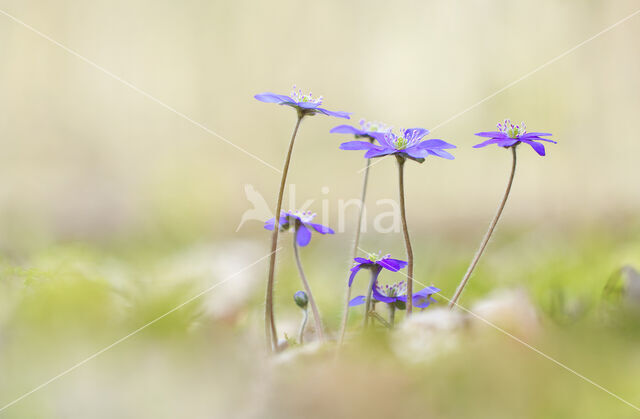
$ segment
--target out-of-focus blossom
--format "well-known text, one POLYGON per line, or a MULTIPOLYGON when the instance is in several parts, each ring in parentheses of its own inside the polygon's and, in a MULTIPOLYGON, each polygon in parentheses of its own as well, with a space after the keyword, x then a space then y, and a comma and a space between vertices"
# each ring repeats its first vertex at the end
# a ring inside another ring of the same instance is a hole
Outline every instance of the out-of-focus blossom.
MULTIPOLYGON (((295 228, 296 238, 297 244, 302 247, 306 246, 311 241, 311 233, 313 230, 321 234, 334 234, 334 230, 328 227, 312 222, 313 218, 315 218, 316 214, 308 211, 289 210, 291 211, 282 211, 279 221, 279 225, 281 232, 293 227, 295 228)), ((268 230, 273 230, 275 223, 275 217, 265 222, 264 228, 268 230)))

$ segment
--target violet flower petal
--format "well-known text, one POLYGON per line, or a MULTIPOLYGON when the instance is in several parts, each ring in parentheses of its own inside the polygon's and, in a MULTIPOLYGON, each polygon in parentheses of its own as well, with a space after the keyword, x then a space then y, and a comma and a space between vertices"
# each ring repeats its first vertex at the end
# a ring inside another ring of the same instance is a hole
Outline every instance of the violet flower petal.
POLYGON ((421 142, 416 146, 423 149, 453 149, 457 148, 455 145, 451 144, 439 139, 428 139, 430 140, 425 140, 421 142))
POLYGON ((296 106, 303 109, 314 109, 321 105, 319 103, 307 102, 296 102, 296 106))
POLYGON ((446 151, 441 149, 429 149, 431 150, 426 150, 430 155, 434 155, 443 158, 451 160, 454 160, 455 158, 453 155, 446 151))
POLYGON ((335 111, 331 111, 321 108, 317 107, 319 108, 315 108, 315 110, 329 116, 332 116, 346 119, 350 119, 351 112, 335 111))
POLYGON ((481 143, 474 145, 473 148, 481 148, 489 145, 498 143, 502 141, 503 140, 499 139, 492 138, 481 143))
POLYGON ((325 234, 334 234, 334 230, 328 227, 319 224, 313 223, 305 223, 308 225, 314 228, 318 233, 325 234))
POLYGON ((375 146, 365 153, 364 157, 367 158, 381 157, 382 156, 392 154, 396 152, 396 150, 395 149, 387 148, 381 148, 377 146, 375 146))
POLYGON ((308 245, 311 239, 311 231, 303 224, 302 224, 297 228, 296 235, 296 240, 298 245, 302 247, 308 245))
POLYGON ((287 103, 296 103, 289 96, 276 94, 268 92, 255 95, 254 98, 260 101, 268 103, 276 103, 280 104, 287 103))
POLYGON ((356 128, 350 125, 340 125, 331 129, 330 132, 331 133, 351 134, 356 135, 366 135, 366 132, 356 128))
POLYGON ((503 133, 499 131, 492 131, 490 132, 483 132, 475 133, 474 135, 482 137, 495 138, 503 138, 507 136, 503 133))
POLYGON ((362 265, 357 265, 352 268, 351 269, 351 274, 349 278, 349 282, 348 285, 350 288, 352 284, 355 277, 358 272, 362 267, 362 265))
POLYGON ((395 302, 398 299, 395 297, 390 297, 386 296, 379 292, 378 287, 374 285, 373 292, 373 297, 378 301, 389 303, 395 302))
POLYGON ((366 300, 365 297, 366 296, 357 296, 350 301, 348 305, 351 307, 360 305, 364 304, 366 300))
POLYGON ((369 142, 363 141, 350 141, 348 142, 342 143, 339 148, 342 150, 369 150, 372 148, 376 148, 378 147, 369 142))
POLYGON ((530 140, 522 140, 521 142, 529 145, 541 156, 545 156, 545 149, 544 145, 530 140))
POLYGON ((422 138, 429 133, 429 129, 419 128, 411 128, 404 130, 404 136, 408 141, 417 140, 421 139, 422 138))
POLYGON ((519 137, 522 139, 530 139, 530 137, 550 136, 552 136, 552 134, 551 133, 533 132, 528 132, 523 135, 519 137))

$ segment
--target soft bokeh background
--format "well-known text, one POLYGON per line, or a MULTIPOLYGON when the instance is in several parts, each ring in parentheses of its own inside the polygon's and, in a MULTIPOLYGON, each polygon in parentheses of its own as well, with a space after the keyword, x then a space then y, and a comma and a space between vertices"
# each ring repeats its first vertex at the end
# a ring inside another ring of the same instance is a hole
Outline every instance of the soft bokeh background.
MULTIPOLYGON (((248 183, 273 206, 279 173, 177 114, 181 114, 279 169, 295 118, 292 110, 258 102, 251 97, 264 90, 287 94, 293 84, 325 97, 326 107, 401 127, 434 127, 433 136, 457 144, 456 161, 434 160, 407 166, 408 217, 417 253, 416 278, 439 286, 450 297, 503 192, 510 163, 508 154, 498 149, 473 150, 474 132, 491 130, 502 117, 525 121, 530 130, 552 132, 560 144, 549 146, 546 158, 522 148, 514 189, 497 235, 464 297, 470 302, 501 286, 523 286, 552 325, 596 307, 604 282, 624 264, 640 265, 640 178, 638 129, 635 124, 640 108, 640 21, 637 15, 475 107, 481 101, 639 9, 638 1, 356 1, 352 2, 246 1, 0 1, 0 250, 2 257, 0 328, 0 405, 7 403, 218 282, 228 281, 84 366, 1 412, 8 417, 100 417, 94 409, 104 409, 104 417, 171 417, 186 411, 193 417, 208 417, 213 412, 234 412, 248 395, 291 386, 292 376, 261 378, 270 388, 246 390, 256 379, 250 363, 261 363, 262 296, 268 237, 258 221, 249 221, 236 232, 242 213, 251 207, 244 194, 248 183), (49 41, 5 14, 48 36, 49 41)), ((521 402, 479 411, 489 417, 592 415, 615 411, 617 417, 629 417, 636 411, 563 371, 558 371, 506 342, 484 342, 473 360, 492 366, 481 373, 497 375, 497 392, 513 392, 521 402), (542 411, 526 392, 539 393, 552 376, 566 385, 544 390, 542 411), (555 394, 569 387, 580 409, 555 394), (517 386, 518 377, 533 377, 517 386)), ((289 178, 296 188, 296 204, 312 199, 311 209, 324 212, 326 222, 336 226, 339 201, 358 197, 363 161, 359 153, 337 151, 342 137, 327 132, 342 120, 314 116, 303 122, 289 178)), ((626 328, 618 333, 592 326, 593 315, 585 314, 588 326, 553 332, 540 345, 630 399, 640 391, 628 380, 640 367, 630 350, 638 341, 626 328), (591 339, 604 332, 610 339, 591 339)), ((346 232, 313 241, 302 256, 330 328, 337 328, 355 215, 351 210, 346 232)), ((394 378, 389 364, 376 373, 375 380, 419 384, 413 396, 429 398, 434 416, 457 415, 454 389, 469 373, 461 356, 433 371, 423 364, 420 374, 434 373, 451 391, 430 392, 420 377, 394 378)), ((288 249, 280 254, 276 304, 283 332, 294 333, 299 314, 289 298, 299 286, 288 249)), ((378 199, 396 199, 396 172, 391 158, 372 167, 369 218, 389 208, 374 205, 378 199)), ((362 241, 364 249, 404 254, 401 234, 379 234, 369 228, 362 241)), ((301 408, 276 398, 259 401, 265 410, 242 412, 242 416, 297 417, 301 408)), ((300 398, 320 410, 332 405, 330 379, 318 378, 321 400, 300 398)), ((470 381, 463 397, 472 407, 480 402, 470 381)), ((359 370, 352 378, 360 387, 367 381, 359 370)))

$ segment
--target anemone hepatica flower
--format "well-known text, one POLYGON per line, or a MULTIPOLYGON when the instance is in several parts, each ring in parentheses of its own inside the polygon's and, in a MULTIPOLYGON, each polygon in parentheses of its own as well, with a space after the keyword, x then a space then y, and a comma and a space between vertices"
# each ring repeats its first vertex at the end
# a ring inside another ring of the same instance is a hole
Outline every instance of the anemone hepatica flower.
POLYGON ((397 259, 390 258, 390 254, 383 256, 370 253, 369 258, 358 257, 354 258, 354 265, 351 269, 351 274, 349 278, 349 286, 351 286, 356 274, 362 269, 370 269, 378 272, 383 268, 393 272, 396 272, 407 266, 407 262, 397 259))
MULTIPOLYGON (((380 285, 376 283, 373 290, 373 299, 377 302, 383 302, 389 304, 393 304, 396 308, 405 309, 407 298, 407 289, 405 280, 391 285, 380 285)), ((420 308, 425 308, 437 301, 431 296, 441 291, 438 288, 431 286, 413 294, 413 306, 420 308)), ((356 306, 365 303, 365 296, 358 296, 350 301, 349 306, 356 306)))
POLYGON ((361 119, 359 122, 360 128, 349 125, 339 125, 330 130, 330 133, 351 134, 358 138, 364 138, 375 139, 374 134, 391 132, 391 127, 383 123, 361 119))
POLYGON ((330 111, 320 107, 322 104, 323 96, 313 97, 312 93, 307 94, 303 94, 301 89, 297 89, 295 85, 289 96, 265 92, 254 96, 257 100, 268 103, 275 103, 281 105, 291 106, 298 111, 300 115, 313 115, 317 113, 321 113, 327 115, 341 118, 350 119, 350 113, 338 111, 330 111))
POLYGON ((508 118, 497 124, 498 131, 482 132, 476 133, 477 136, 489 138, 490 139, 472 147, 479 148, 492 144, 507 148, 509 147, 516 146, 521 143, 525 143, 529 145, 541 156, 545 156, 545 146, 537 141, 544 141, 556 144, 558 142, 541 137, 553 135, 549 133, 535 132, 527 132, 524 122, 521 122, 519 125, 512 123, 508 118))
MULTIPOLYGON (((309 211, 291 211, 282 211, 279 221, 280 229, 282 231, 288 230, 292 226, 295 228, 296 240, 299 246, 304 247, 311 241, 311 231, 314 230, 321 234, 334 234, 334 230, 328 227, 312 222, 313 218, 315 218, 316 214, 309 211)), ((268 230, 273 230, 275 223, 275 217, 265 222, 264 228, 268 230)))
POLYGON ((429 133, 429 130, 422 128, 403 129, 399 135, 392 132, 379 132, 370 134, 378 141, 378 145, 362 141, 353 141, 342 143, 339 149, 346 150, 367 150, 364 157, 367 158, 374 158, 389 155, 396 155, 411 159, 419 162, 423 162, 427 156, 431 155, 448 159, 454 159, 454 157, 444 149, 457 148, 455 146, 439 139, 431 139, 422 141, 422 138, 429 133))

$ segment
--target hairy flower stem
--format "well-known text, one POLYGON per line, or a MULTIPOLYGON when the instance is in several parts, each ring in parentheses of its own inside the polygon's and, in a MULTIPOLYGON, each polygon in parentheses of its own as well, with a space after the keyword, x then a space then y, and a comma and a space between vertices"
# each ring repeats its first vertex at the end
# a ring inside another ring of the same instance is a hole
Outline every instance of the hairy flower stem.
POLYGON ((300 326, 298 336, 298 340, 299 344, 303 344, 304 335, 304 331, 308 320, 308 310, 309 309, 306 308, 302 309, 303 315, 303 317, 300 326))
POLYGON ((395 323, 395 314, 396 308, 394 304, 390 304, 389 307, 389 312, 390 310, 389 317, 389 323, 391 326, 391 328, 393 328, 395 323))
POLYGON ((369 286, 367 292, 365 303, 365 310, 363 324, 363 328, 366 330, 368 326, 369 317, 372 310, 372 292, 376 282, 379 274, 382 268, 376 266, 371 269, 371 278, 369 286))
MULTIPOLYGON (((321 342, 325 342, 324 330, 319 311, 314 298, 310 287, 305 275, 299 255, 299 249, 296 238, 296 233, 293 236, 293 241, 294 253, 296 262, 302 283, 308 296, 309 301, 313 314, 316 331, 321 342)), ((297 226, 296 231, 297 233, 297 226)))
MULTIPOLYGON (((363 180, 360 202, 360 207, 353 245, 352 257, 351 262, 357 256, 359 248, 359 242, 362 226, 362 222, 364 210, 364 205, 366 196, 369 172, 371 161, 371 159, 367 159, 363 180)), ((351 296, 351 288, 348 282, 349 272, 347 276, 347 284, 346 295, 340 331, 338 341, 338 345, 342 345, 346 330, 349 312, 349 303, 351 296)), ((371 143, 375 140, 370 139, 371 143)))
POLYGON ((449 308, 453 309, 461 295, 470 277, 485 249, 490 239, 502 213, 510 193, 516 169, 516 148, 511 146, 512 156, 513 157, 511 171, 505 193, 499 205, 497 212, 492 221, 478 249, 454 295, 450 301, 449 308))
POLYGON ((272 234, 271 253, 269 261, 269 266, 265 302, 265 333, 267 345, 267 349, 269 352, 277 350, 278 340, 275 322, 273 304, 274 273, 275 269, 277 244, 280 227, 279 223, 282 206, 282 202, 285 185, 294 144, 297 133, 304 114, 299 111, 297 121, 295 125, 282 171, 281 182, 276 205, 274 229, 272 234))
POLYGON ((404 178, 404 164, 406 160, 404 157, 396 155, 399 177, 399 193, 400 207, 403 231, 407 255, 408 266, 407 267, 407 288, 406 293, 407 297, 406 312, 407 317, 411 316, 413 305, 412 297, 413 293, 412 291, 413 287, 413 263, 414 257, 407 225, 405 205, 404 178))

